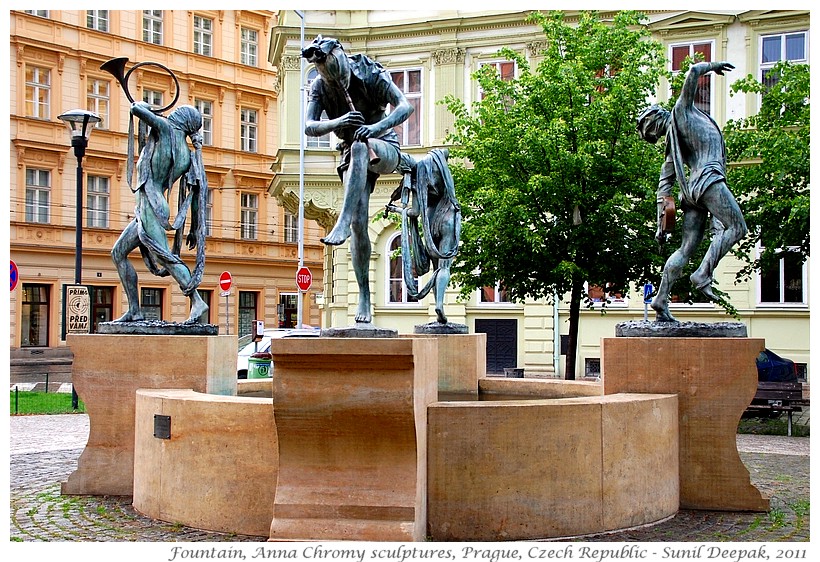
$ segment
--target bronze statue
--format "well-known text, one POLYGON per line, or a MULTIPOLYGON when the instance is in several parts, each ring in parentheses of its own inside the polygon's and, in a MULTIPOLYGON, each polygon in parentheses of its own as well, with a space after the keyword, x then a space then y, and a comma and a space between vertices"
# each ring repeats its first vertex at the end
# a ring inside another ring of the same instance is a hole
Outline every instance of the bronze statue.
POLYGON ((127 181, 136 197, 135 217, 125 228, 116 242, 111 253, 128 300, 128 311, 114 322, 135 322, 145 319, 140 307, 136 271, 127 258, 130 253, 138 247, 147 266, 152 273, 159 276, 171 275, 191 302, 191 312, 185 324, 194 324, 209 308, 197 291, 204 270, 205 218, 207 183, 201 157, 202 137, 200 133, 202 118, 200 112, 192 106, 184 105, 173 110, 166 118, 159 113, 166 108, 157 109, 142 101, 135 102, 128 92, 127 79, 132 70, 123 75, 125 58, 118 58, 104 64, 102 68, 117 76, 128 98, 132 102, 131 115, 140 120, 142 146, 136 168, 137 184, 133 186, 133 133, 129 129, 129 145, 127 181), (189 249, 197 249, 195 270, 191 271, 180 257, 183 230, 189 208, 192 216, 191 225, 186 241, 189 249), (178 208, 174 220, 170 223, 170 207, 168 199, 173 185, 179 180, 178 208), (169 247, 166 231, 175 230, 173 249, 169 247), (191 139, 194 150, 189 149, 186 136, 191 139))
POLYGON ((368 236, 369 199, 379 175, 394 172, 398 166, 400 154, 398 137, 393 128, 406 120, 414 110, 380 64, 361 54, 348 57, 338 40, 319 36, 302 51, 302 57, 315 65, 319 75, 312 83, 306 114, 305 135, 320 136, 333 132, 340 138, 341 162, 337 170, 344 185, 343 203, 336 224, 322 242, 328 245, 340 245, 350 238, 350 249, 353 267, 359 290, 359 300, 355 322, 367 324, 373 322, 369 283, 369 264, 371 253, 371 243, 368 236), (321 115, 324 110, 330 119, 322 121, 321 115), (385 111, 389 104, 392 108, 389 114, 385 111))
POLYGON ((664 266, 661 283, 651 305, 656 312, 656 320, 662 322, 677 322, 669 311, 670 290, 703 239, 710 215, 713 233, 707 253, 699 267, 690 277, 692 284, 711 300, 719 300, 712 289, 713 275, 718 263, 738 241, 746 235, 748 230, 739 206, 726 184, 726 157, 724 141, 720 129, 712 118, 698 109, 694 104, 699 78, 710 71, 720 75, 735 68, 729 62, 702 62, 690 66, 681 93, 671 112, 657 105, 645 109, 637 118, 637 129, 643 139, 653 144, 666 135, 666 158, 662 167, 657 191, 658 211, 658 224, 656 238, 660 244, 666 243, 669 200, 673 187, 677 181, 683 218, 681 247, 670 256, 664 266), (689 168, 688 178, 684 166, 689 168))
POLYGON ((408 154, 402 153, 400 169, 403 174, 402 182, 392 195, 384 213, 395 212, 402 214, 402 237, 403 277, 409 295, 418 299, 424 298, 432 289, 435 299, 435 310, 438 323, 443 325, 448 323, 444 310, 444 295, 450 279, 450 267, 458 249, 461 227, 461 210, 455 194, 454 181, 448 166, 449 151, 445 149, 433 149, 426 157, 418 161, 408 154), (433 275, 420 291, 415 277, 429 272, 431 264, 434 269, 433 275), (401 200, 401 207, 392 203, 401 200))

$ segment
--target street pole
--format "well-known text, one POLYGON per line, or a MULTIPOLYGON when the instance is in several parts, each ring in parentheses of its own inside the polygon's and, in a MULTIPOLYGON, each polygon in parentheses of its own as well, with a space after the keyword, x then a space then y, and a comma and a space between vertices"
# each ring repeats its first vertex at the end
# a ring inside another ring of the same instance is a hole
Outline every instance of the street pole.
MULTIPOLYGON (((299 152, 299 197, 298 222, 298 271, 304 266, 304 179, 305 157, 305 99, 306 95, 305 86, 305 59, 300 55, 300 126, 299 137, 300 141, 299 152)), ((297 328, 302 328, 303 322, 303 307, 304 293, 299 289, 299 295, 297 302, 297 328)), ((300 18, 300 51, 304 47, 305 37, 305 15, 304 11, 294 10, 300 18)))
POLYGON ((82 162, 87 144, 87 140, 82 137, 76 137, 72 139, 72 144, 77 161, 76 196, 76 210, 75 243, 76 248, 75 261, 75 284, 79 285, 82 284, 82 252, 83 244, 82 240, 83 186, 83 171, 82 162))
MULTIPOLYGON (((102 120, 97 114, 84 110, 76 109, 65 112, 57 117, 67 125, 70 135, 72 149, 77 160, 76 195, 75 249, 75 285, 82 285, 82 224, 83 202, 83 172, 82 161, 86 151, 89 137, 95 125, 102 120)), ((77 410, 80 402, 77 393, 72 383, 72 409, 77 410)))

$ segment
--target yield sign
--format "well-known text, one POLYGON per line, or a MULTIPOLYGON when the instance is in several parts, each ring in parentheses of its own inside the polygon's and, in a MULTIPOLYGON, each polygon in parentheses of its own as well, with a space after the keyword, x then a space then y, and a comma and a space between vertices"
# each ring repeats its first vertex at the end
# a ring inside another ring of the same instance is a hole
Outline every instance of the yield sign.
POLYGON ((296 282, 299 289, 304 292, 308 291, 310 289, 312 282, 312 275, 310 271, 307 267, 302 267, 298 269, 296 276, 296 282))
POLYGON ((226 292, 230 290, 232 283, 232 277, 229 272, 225 271, 220 275, 219 282, 219 287, 221 291, 226 292))

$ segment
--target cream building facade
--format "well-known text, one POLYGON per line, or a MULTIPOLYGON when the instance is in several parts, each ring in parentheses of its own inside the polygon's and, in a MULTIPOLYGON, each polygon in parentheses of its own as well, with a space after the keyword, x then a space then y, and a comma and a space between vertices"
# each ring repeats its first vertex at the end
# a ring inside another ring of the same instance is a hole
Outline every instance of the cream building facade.
MULTIPOLYGON (((278 124, 279 74, 266 58, 271 30, 278 26, 275 12, 246 10, 10 10, 11 155, 8 167, 10 183, 10 253, 19 270, 19 281, 10 298, 10 348, 45 348, 62 346, 62 285, 74 283, 76 196, 76 162, 64 124, 56 116, 75 107, 95 111, 103 121, 92 134, 83 163, 85 196, 82 201, 83 283, 92 287, 92 325, 119 317, 128 308, 109 250, 133 215, 134 197, 125 181, 129 103, 115 78, 99 69, 104 61, 119 56, 129 57, 128 69, 137 62, 151 61, 167 66, 179 80, 179 104, 195 105, 204 115, 204 164, 209 183, 206 269, 200 289, 211 308, 204 321, 219 325, 220 334, 248 333, 251 320, 263 320, 266 327, 294 325, 299 298, 303 303, 303 323, 318 326, 321 320, 315 294, 322 294, 321 275, 323 256, 317 223, 305 224, 304 264, 319 272, 309 293, 300 293, 296 286, 298 221, 268 194, 280 135, 278 124), (229 296, 222 296, 217 281, 224 270, 234 277, 229 296)), ((149 317, 181 322, 188 317, 190 304, 170 277, 154 277, 145 267, 137 251, 129 256, 139 275, 140 299, 149 317)), ((167 104, 176 91, 171 76, 156 66, 145 65, 133 72, 128 85, 132 98, 167 104)), ((194 253, 183 250, 183 258, 192 265, 194 253)))
MULTIPOLYGON (((534 64, 545 46, 541 29, 527 23, 525 11, 380 11, 305 11, 305 39, 308 43, 318 34, 339 38, 348 53, 365 53, 381 63, 417 109, 412 119, 399 130, 403 150, 419 157, 443 145, 454 119, 440 102, 449 93, 470 102, 479 96, 478 86, 471 76, 481 65, 492 64, 503 74, 514 75, 516 68, 496 54, 501 47, 514 48, 534 64)), ((702 105, 721 125, 728 119, 756 114, 760 102, 755 96, 729 96, 730 82, 749 73, 758 76, 778 58, 809 63, 809 11, 703 11, 648 11, 653 37, 664 44, 672 71, 688 53, 703 52, 709 60, 729 60, 737 67, 729 78, 714 77, 702 105)), ((488 334, 488 371, 501 372, 504 367, 523 367, 528 375, 563 376, 564 363, 561 342, 568 329, 568 302, 561 300, 556 308, 544 302, 509 303, 501 285, 478 291, 465 301, 458 300, 455 287, 447 293, 446 310, 450 320, 488 334)), ((729 256, 721 262, 717 276, 721 289, 728 292, 751 336, 765 338, 769 348, 799 363, 802 376, 808 379, 809 351, 809 267, 782 262, 778 270, 755 276, 747 283, 734 285, 734 275, 742 263, 729 256)), ((269 192, 292 214, 298 206, 299 147, 301 130, 299 103, 305 86, 316 74, 309 66, 300 77, 300 17, 294 11, 281 11, 270 37, 269 62, 280 70, 279 124, 274 172, 269 192)), ((397 175, 381 176, 371 200, 370 234, 373 245, 370 273, 375 323, 406 333, 434 318, 432 295, 422 302, 410 302, 401 285, 400 258, 393 254, 399 240, 396 225, 380 218, 383 207, 400 180, 397 175)), ((598 304, 582 311, 576 378, 600 374, 600 337, 613 336, 615 323, 644 318, 643 287, 636 287, 627 295, 612 295, 604 315, 598 304)), ((333 226, 343 189, 336 173, 336 140, 331 137, 311 141, 305 152, 305 214, 326 229, 333 226)), ((322 324, 336 326, 353 324, 358 292, 345 245, 325 251, 322 308, 322 324)), ((710 321, 731 320, 716 306, 679 304, 672 311, 682 321, 710 321)), ((605 297, 599 288, 589 288, 592 299, 605 297)), ((658 90, 664 100, 669 86, 663 83, 658 90)))

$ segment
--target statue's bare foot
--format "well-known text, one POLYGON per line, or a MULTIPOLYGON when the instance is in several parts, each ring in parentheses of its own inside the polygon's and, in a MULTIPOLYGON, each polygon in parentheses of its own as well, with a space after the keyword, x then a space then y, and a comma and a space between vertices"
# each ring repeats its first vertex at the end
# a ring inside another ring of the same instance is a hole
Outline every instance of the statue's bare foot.
POLYGON ((704 295, 711 300, 716 302, 720 300, 715 294, 712 289, 712 278, 703 278, 696 272, 690 276, 690 280, 695 287, 704 295))
POLYGON ((437 316, 437 321, 442 324, 447 324, 448 320, 442 309, 436 307, 435 311, 437 316))
POLYGON ((365 323, 367 324, 372 323, 372 316, 370 304, 369 300, 365 299, 362 299, 359 304, 355 320, 356 323, 365 323))
POLYGON ((321 242, 327 245, 340 245, 346 241, 351 235, 351 231, 349 225, 341 225, 337 224, 325 238, 321 238, 321 242))
POLYGON ((195 303, 192 308, 188 319, 183 324, 194 324, 199 323, 199 318, 209 310, 208 306, 205 302, 200 300, 199 302, 195 303))
POLYGON ((671 314, 668 308, 668 304, 664 302, 659 302, 656 297, 652 302, 650 306, 655 310, 656 314, 656 322, 678 322, 671 314))
POLYGON ((133 312, 129 311, 114 321, 115 322, 129 322, 140 321, 144 320, 144 315, 140 312, 133 312))

